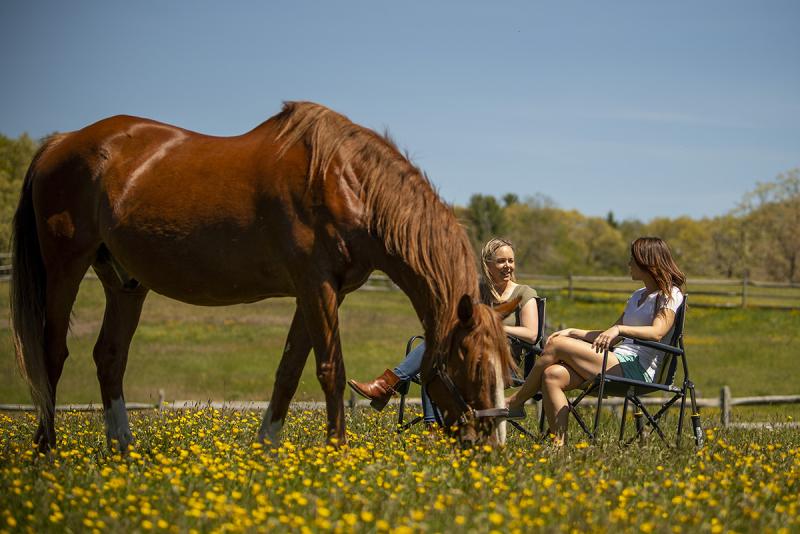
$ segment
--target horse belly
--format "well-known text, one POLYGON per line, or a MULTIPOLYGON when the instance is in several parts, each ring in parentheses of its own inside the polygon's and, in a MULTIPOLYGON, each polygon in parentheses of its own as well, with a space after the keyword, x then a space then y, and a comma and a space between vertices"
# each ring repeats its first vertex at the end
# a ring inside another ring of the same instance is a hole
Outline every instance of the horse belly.
POLYGON ((185 236, 177 239, 166 236, 156 237, 151 233, 136 235, 122 231, 109 238, 107 245, 115 259, 119 262, 129 275, 151 290, 177 300, 197 305, 224 305, 255 301, 274 296, 288 296, 294 294, 293 284, 284 267, 269 259, 271 255, 264 240, 243 239, 242 237, 220 236, 209 230, 196 238, 185 236))

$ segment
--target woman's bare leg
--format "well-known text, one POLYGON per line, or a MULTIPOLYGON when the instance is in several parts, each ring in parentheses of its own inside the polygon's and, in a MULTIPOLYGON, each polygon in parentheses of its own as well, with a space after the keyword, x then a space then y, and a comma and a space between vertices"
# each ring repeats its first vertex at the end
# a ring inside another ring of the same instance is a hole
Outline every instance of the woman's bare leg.
MULTIPOLYGON (((513 408, 521 406, 528 399, 542 389, 542 377, 544 370, 552 365, 563 362, 584 379, 597 375, 601 372, 603 355, 596 352, 590 343, 565 336, 559 336, 549 339, 542 353, 537 360, 522 387, 515 393, 507 399, 508 406, 513 408)), ((608 374, 619 376, 623 375, 619 362, 613 352, 609 352, 606 370, 608 374)))
POLYGON ((585 379, 579 375, 571 368, 563 364, 554 364, 544 369, 542 381, 543 408, 547 417, 550 430, 554 435, 554 444, 560 446, 565 444, 569 413, 569 406, 565 391, 577 388, 585 379))

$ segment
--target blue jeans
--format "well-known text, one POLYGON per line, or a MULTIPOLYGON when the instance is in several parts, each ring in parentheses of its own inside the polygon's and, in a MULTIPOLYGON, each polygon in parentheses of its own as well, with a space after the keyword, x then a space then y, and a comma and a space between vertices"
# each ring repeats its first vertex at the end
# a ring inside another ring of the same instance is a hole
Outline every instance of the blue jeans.
MULTIPOLYGON (((408 354, 403 361, 398 364, 393 370, 396 375, 403 381, 409 381, 419 373, 423 356, 425 351, 425 342, 421 343, 408 354)), ((423 411, 423 417, 425 422, 436 422, 435 409, 426 392, 423 386, 421 395, 423 411)))

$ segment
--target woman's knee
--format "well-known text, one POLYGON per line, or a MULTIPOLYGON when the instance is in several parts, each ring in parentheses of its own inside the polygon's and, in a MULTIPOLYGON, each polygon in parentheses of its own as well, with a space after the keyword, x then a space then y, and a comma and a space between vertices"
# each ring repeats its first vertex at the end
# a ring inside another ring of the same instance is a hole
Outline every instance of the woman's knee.
POLYGON ((569 338, 565 336, 557 336, 549 338, 543 349, 543 354, 550 354, 554 355, 562 351, 569 342, 569 338))
POLYGON ((567 385, 570 379, 569 373, 565 367, 561 365, 552 365, 544 369, 543 376, 543 381, 546 385, 561 388, 567 385))

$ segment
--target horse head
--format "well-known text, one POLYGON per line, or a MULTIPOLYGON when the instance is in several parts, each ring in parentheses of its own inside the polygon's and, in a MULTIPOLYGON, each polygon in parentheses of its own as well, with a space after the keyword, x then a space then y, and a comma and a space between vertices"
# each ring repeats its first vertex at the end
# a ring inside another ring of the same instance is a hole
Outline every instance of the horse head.
POLYGON ((444 428, 458 439, 462 446, 486 443, 493 445, 502 445, 505 441, 505 408, 504 387, 509 381, 513 362, 500 318, 508 313, 504 307, 517 305, 514 301, 496 310, 484 304, 473 303, 469 296, 465 295, 459 301, 456 321, 441 351, 430 360, 423 379, 429 395, 441 412, 444 428))

